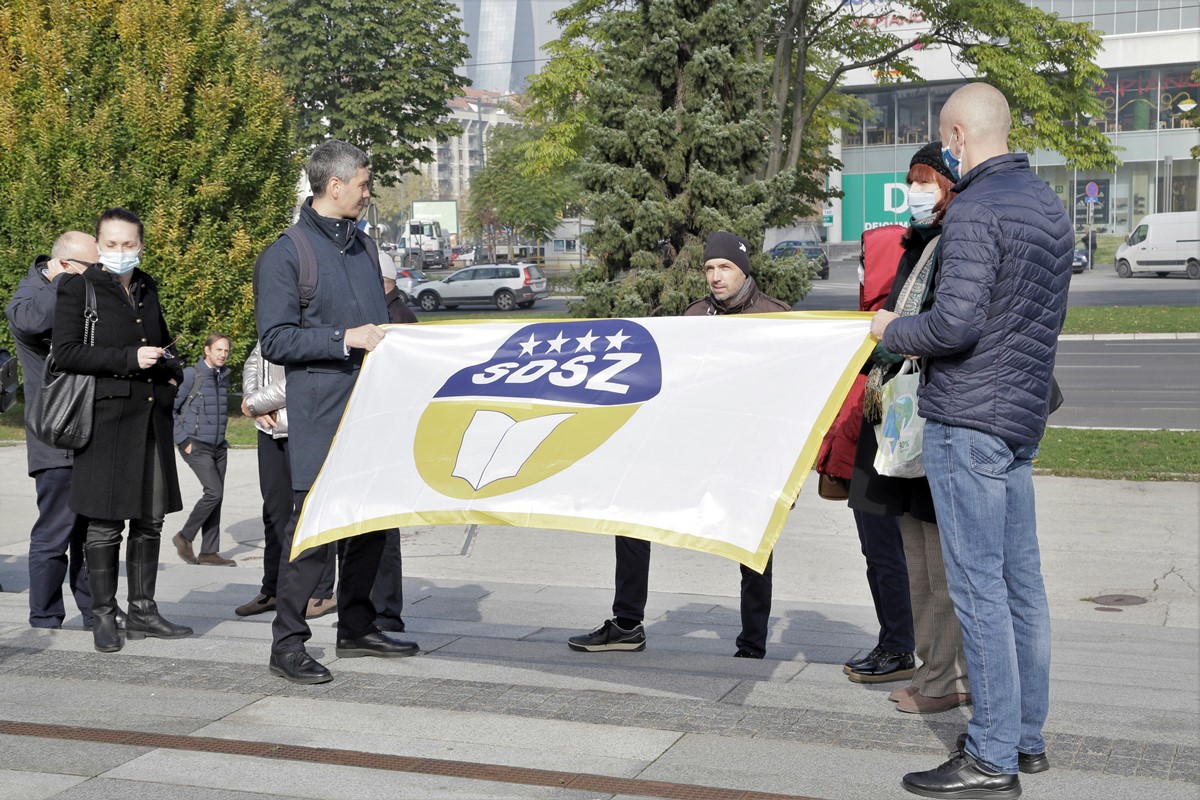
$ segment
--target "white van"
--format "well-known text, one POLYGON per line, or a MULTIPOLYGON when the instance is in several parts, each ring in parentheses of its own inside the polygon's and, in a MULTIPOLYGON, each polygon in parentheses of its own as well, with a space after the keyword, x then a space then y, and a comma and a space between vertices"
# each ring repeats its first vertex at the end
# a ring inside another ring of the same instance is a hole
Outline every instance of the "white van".
POLYGON ((1143 218, 1137 227, 1116 251, 1116 273, 1124 279, 1137 272, 1153 272, 1162 277, 1173 271, 1186 270, 1189 278, 1200 279, 1200 215, 1195 211, 1152 214, 1143 218))

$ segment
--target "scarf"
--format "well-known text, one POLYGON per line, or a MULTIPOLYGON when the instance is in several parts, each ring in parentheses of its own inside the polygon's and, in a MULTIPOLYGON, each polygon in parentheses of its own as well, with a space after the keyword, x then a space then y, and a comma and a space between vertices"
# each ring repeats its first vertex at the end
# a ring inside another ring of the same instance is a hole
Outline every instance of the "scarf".
MULTIPOLYGON (((898 296, 895 311, 900 317, 919 315, 937 266, 940 237, 939 233, 928 241, 917 263, 907 279, 898 296)), ((879 424, 882 420, 881 393, 885 375, 893 365, 889 363, 878 362, 871 368, 866 384, 864 396, 864 417, 873 424, 879 424)))

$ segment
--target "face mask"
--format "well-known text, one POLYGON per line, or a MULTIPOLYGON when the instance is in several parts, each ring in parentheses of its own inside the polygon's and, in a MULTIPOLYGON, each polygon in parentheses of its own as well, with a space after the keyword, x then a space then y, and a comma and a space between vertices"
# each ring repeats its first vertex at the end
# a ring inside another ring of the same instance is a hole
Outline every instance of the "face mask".
POLYGON ((960 158, 953 155, 948 144, 942 150, 942 158, 945 165, 956 181, 961 180, 960 168, 962 163, 960 158))
POLYGON ((916 192, 910 190, 908 194, 908 203, 911 214, 914 221, 922 220, 928 217, 932 216, 934 206, 936 202, 936 194, 933 192, 916 192))
POLYGON ((126 274, 138 266, 140 262, 140 252, 106 252, 102 251, 99 255, 99 260, 108 272, 118 275, 126 274))

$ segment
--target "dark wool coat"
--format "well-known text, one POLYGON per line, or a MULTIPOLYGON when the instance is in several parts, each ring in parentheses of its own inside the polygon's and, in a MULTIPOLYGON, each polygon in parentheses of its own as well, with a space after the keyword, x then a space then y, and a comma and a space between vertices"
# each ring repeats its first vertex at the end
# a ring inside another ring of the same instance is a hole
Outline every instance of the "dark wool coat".
POLYGON ((70 507, 75 513, 95 519, 118 520, 149 517, 153 515, 151 462, 147 452, 151 435, 161 464, 167 513, 182 509, 172 440, 172 410, 177 384, 182 378, 182 370, 177 358, 164 358, 145 371, 137 366, 137 348, 144 346, 166 346, 172 341, 162 314, 154 280, 139 269, 134 270, 129 296, 115 276, 95 266, 83 274, 60 277, 53 330, 53 345, 56 362, 65 371, 96 376, 95 422, 91 441, 75 455, 70 507), (84 341, 85 280, 95 287, 98 319, 93 347, 84 341))
POLYGON ((943 222, 938 285, 933 307, 926 313, 894 320, 888 326, 882 343, 893 353, 928 356, 920 396, 920 415, 944 424, 980 430, 1016 445, 1038 443, 1044 431, 1058 336, 1065 317, 1074 242, 1073 230, 1067 211, 1052 189, 1030 169, 1025 154, 1005 154, 988 160, 974 168, 953 188, 959 195, 948 207, 943 222))
POLYGON ((380 271, 374 259, 354 230, 355 220, 326 218, 314 212, 309 199, 303 204, 297 226, 307 233, 319 268, 316 292, 307 308, 300 307, 299 260, 290 238, 281 236, 260 256, 256 297, 256 319, 263 357, 286 368, 289 435, 289 456, 294 490, 309 490, 326 457, 361 368, 364 350, 345 351, 345 330, 369 323, 385 325, 389 320, 380 271))
MULTIPOLYGON (((50 347, 57 292, 57 286, 49 280, 43 272, 49 260, 48 256, 38 256, 24 279, 20 282, 12 299, 6 308, 10 331, 14 339, 25 386, 25 420, 32 420, 38 412, 39 390, 43 384, 44 366, 50 347)), ((27 425, 26 436, 28 472, 31 476, 44 469, 71 467, 73 455, 72 451, 53 448, 43 443, 30 432, 27 425)))

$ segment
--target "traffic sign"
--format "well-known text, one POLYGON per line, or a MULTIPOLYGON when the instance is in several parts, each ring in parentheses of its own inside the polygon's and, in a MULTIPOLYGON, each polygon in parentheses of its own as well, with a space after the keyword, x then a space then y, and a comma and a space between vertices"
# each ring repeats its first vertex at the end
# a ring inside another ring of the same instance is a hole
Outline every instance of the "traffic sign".
POLYGON ((1088 204, 1095 204, 1099 202, 1098 198, 1094 196, 1089 196, 1084 198, 1084 202, 1088 204))
POLYGON ((1099 193, 1099 185, 1095 182, 1090 182, 1086 184, 1085 191, 1086 196, 1094 202, 1099 193))

